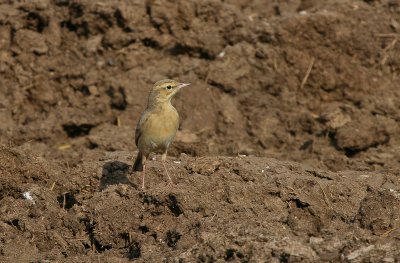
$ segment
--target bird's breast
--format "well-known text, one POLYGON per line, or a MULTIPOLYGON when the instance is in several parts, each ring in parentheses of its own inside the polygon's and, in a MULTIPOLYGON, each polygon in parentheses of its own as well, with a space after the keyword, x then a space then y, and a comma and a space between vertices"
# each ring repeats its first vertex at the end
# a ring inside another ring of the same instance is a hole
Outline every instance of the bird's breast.
POLYGON ((142 142, 154 150, 167 148, 173 139, 175 135, 179 125, 179 116, 174 107, 170 107, 172 108, 163 109, 155 111, 148 119, 144 124, 142 128, 143 130, 143 135, 142 142))

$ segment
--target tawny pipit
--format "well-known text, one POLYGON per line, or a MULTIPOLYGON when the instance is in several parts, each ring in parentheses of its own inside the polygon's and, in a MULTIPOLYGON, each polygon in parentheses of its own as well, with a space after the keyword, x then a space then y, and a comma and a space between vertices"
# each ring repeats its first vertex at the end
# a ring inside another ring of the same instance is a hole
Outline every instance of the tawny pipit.
POLYGON ((174 80, 167 79, 159 81, 154 85, 149 94, 147 108, 142 114, 136 128, 135 143, 139 150, 136 160, 133 167, 133 171, 142 171, 142 188, 144 188, 144 184, 146 168, 146 162, 151 152, 162 151, 162 164, 171 184, 172 180, 169 175, 165 165, 165 161, 167 154, 168 147, 174 138, 179 125, 179 117, 178 113, 171 103, 172 97, 183 87, 190 85, 186 83, 180 83, 174 80))

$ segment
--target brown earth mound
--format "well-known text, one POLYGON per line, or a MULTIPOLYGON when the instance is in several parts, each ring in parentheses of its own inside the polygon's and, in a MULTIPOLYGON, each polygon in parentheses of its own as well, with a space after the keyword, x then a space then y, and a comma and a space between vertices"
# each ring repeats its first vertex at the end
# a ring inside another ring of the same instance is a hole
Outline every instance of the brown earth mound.
POLYGON ((400 159, 400 88, 400 4, 394 0, 371 1, 329 1, 305 0, 283 1, 182 1, 101 1, 40 0, 36 1, 3 1, 0 5, 0 170, 0 262, 122 262, 130 260, 192 262, 236 261, 245 262, 342 261, 393 262, 400 259, 400 185, 399 181, 400 159), (142 192, 138 186, 139 174, 128 173, 135 153, 134 126, 145 105, 148 90, 154 82, 163 78, 173 78, 193 84, 178 95, 174 103, 181 116, 181 126, 171 149, 168 164, 176 184, 168 187, 158 161, 150 162, 147 191, 142 192))
POLYGON ((399 203, 400 195, 400 183, 396 175, 368 172, 346 172, 334 173, 303 166, 296 163, 256 157, 190 157, 183 155, 167 165, 174 173, 175 185, 167 186, 167 179, 159 162, 153 160, 149 173, 146 192, 140 189, 140 178, 129 174, 130 152, 107 153, 98 160, 87 161, 73 169, 61 171, 60 167, 51 166, 39 158, 28 157, 19 150, 2 147, 0 151, 2 172, 2 193, 0 218, 2 234, 1 257, 7 262, 94 262, 125 262, 136 259, 146 262, 158 262, 165 260, 175 262, 212 262, 219 260, 247 262, 276 261, 284 262, 303 261, 341 261, 364 260, 375 262, 385 259, 389 262, 399 259, 400 243, 399 203))

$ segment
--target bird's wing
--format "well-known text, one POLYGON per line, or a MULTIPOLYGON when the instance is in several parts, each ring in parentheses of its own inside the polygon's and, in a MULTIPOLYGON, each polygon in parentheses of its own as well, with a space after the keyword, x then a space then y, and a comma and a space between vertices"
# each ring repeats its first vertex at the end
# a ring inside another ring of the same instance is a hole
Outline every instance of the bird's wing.
POLYGON ((142 128, 144 124, 148 119, 150 115, 151 115, 149 111, 144 111, 141 116, 139 122, 137 124, 135 132, 135 142, 136 146, 138 146, 138 142, 142 134, 142 128))

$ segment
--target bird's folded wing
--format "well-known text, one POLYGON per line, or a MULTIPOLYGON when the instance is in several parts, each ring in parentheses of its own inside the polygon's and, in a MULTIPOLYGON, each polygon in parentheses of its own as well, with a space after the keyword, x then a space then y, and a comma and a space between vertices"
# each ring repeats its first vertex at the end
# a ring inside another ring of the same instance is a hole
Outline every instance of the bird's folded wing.
POLYGON ((138 146, 138 142, 142 134, 142 128, 150 116, 152 114, 148 111, 144 111, 142 114, 140 119, 136 127, 135 134, 135 142, 136 146, 138 146))

